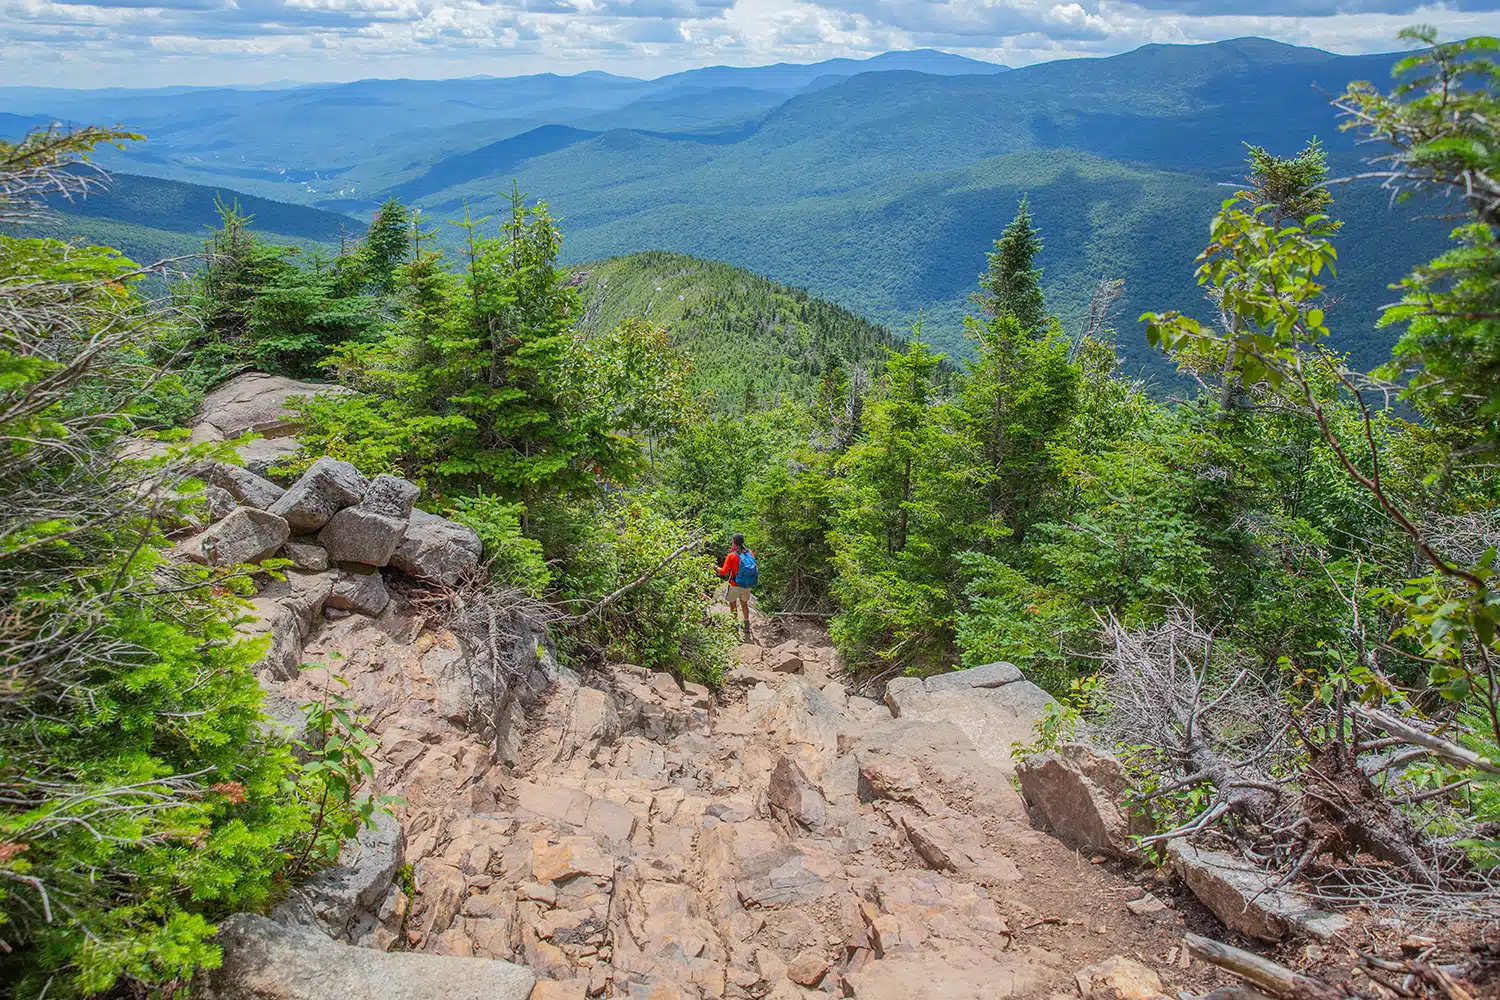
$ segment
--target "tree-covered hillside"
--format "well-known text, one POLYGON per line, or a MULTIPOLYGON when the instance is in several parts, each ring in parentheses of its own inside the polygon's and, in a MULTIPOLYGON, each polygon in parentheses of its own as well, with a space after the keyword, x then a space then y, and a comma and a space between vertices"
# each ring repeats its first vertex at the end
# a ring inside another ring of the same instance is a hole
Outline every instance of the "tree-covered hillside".
MULTIPOLYGON (((653 246, 726 261, 804 287, 899 330, 922 316, 928 337, 951 352, 964 350, 960 327, 965 301, 990 240, 1025 193, 1051 236, 1040 258, 1046 286, 1064 323, 1077 324, 1099 279, 1124 278, 1127 311, 1155 303, 1184 308, 1199 301, 1189 251, 1202 233, 1202 220, 1241 182, 1246 142, 1289 156, 1315 135, 1326 141, 1335 172, 1356 169, 1354 145, 1324 96, 1350 78, 1385 78, 1394 60, 1388 56, 1348 57, 1251 39, 1208 46, 1153 46, 1111 59, 1062 61, 994 75, 865 74, 791 99, 725 141, 616 128, 567 146, 418 199, 434 213, 487 212, 514 175, 524 189, 545 197, 568 223, 573 261, 653 246)), ((1361 222, 1343 263, 1345 307, 1355 320, 1339 344, 1369 358, 1389 350, 1390 339, 1370 330, 1388 300, 1387 277, 1438 251, 1445 231, 1439 223, 1407 228, 1379 190, 1340 190, 1341 212, 1361 222)), ((1153 364, 1141 338, 1130 330, 1121 339, 1130 366, 1153 364)))
POLYGON ((641 318, 666 329, 673 346, 692 361, 693 391, 708 396, 717 412, 734 414, 790 400, 807 400, 824 373, 884 358, 884 348, 897 346, 892 332, 830 302, 729 265, 666 252, 646 252, 579 265, 576 272, 585 303, 579 330, 590 337, 616 328, 629 317, 641 318))
MULTIPOLYGON (((1064 60, 1003 72, 925 53, 847 64, 697 70, 649 82, 598 74, 456 81, 378 81, 249 93, 240 91, 105 95, 48 91, 0 91, 0 110, 32 112, 51 104, 71 115, 109 108, 153 137, 108 163, 333 209, 363 220, 387 196, 413 201, 439 220, 501 212, 512 182, 549 204, 567 226, 569 263, 659 249, 724 261, 810 291, 901 332, 920 317, 927 337, 952 353, 967 350, 960 328, 968 294, 993 235, 1025 194, 1049 235, 1039 259, 1045 287, 1065 325, 1076 329, 1099 280, 1124 279, 1123 315, 1161 304, 1183 309, 1200 301, 1189 254, 1212 210, 1241 182, 1245 142, 1288 156, 1315 135, 1325 141, 1334 176, 1357 169, 1356 150, 1326 98, 1351 79, 1386 80, 1395 56, 1347 57, 1255 38, 1205 45, 1152 45, 1112 58, 1064 60)), ((1339 192, 1342 217, 1360 222, 1341 237, 1342 309, 1351 319, 1336 343, 1363 361, 1387 351, 1392 340, 1372 327, 1390 296, 1387 277, 1437 253, 1445 233, 1441 222, 1409 227, 1378 190, 1339 192)), ((1129 368, 1169 376, 1132 324, 1120 335, 1129 368)), ((458 229, 444 225, 439 240, 452 251, 462 239, 458 229)))
MULTIPOLYGON (((147 263, 203 253, 205 237, 220 224, 222 208, 233 208, 253 219, 257 235, 270 243, 311 251, 336 252, 342 240, 364 232, 364 225, 351 218, 328 211, 243 194, 237 191, 116 172, 95 179, 66 198, 54 193, 45 200, 48 211, 27 223, 26 234, 62 240, 79 240, 115 248, 134 260, 147 263)), ((183 268, 193 268, 192 262, 184 262, 183 268)))

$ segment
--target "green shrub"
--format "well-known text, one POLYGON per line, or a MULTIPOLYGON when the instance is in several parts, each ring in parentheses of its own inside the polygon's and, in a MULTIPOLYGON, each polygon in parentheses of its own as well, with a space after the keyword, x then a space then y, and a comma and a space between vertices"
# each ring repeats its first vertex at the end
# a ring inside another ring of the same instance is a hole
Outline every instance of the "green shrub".
POLYGON ((711 561, 696 544, 667 562, 673 552, 700 537, 692 526, 664 515, 644 496, 625 500, 601 520, 594 534, 594 544, 579 554, 603 572, 594 579, 605 584, 592 600, 605 596, 656 570, 648 581, 625 594, 577 630, 578 638, 595 646, 613 660, 631 662, 650 669, 671 671, 683 678, 717 686, 721 681, 735 637, 734 626, 727 616, 708 613, 720 582, 711 561))
POLYGON ((492 496, 479 495, 472 497, 459 497, 454 502, 453 519, 473 529, 479 536, 484 548, 484 557, 491 579, 500 584, 520 589, 533 597, 540 597, 548 588, 551 578, 541 543, 523 533, 522 522, 526 512, 525 506, 518 503, 505 503, 492 496))
MULTIPOLYGON (((1 435, 9 442, 0 455, 0 711, 0 936, 6 942, 0 975, 23 995, 75 996, 127 985, 139 990, 167 987, 218 961, 212 920, 232 910, 263 907, 280 887, 288 849, 308 827, 306 811, 291 790, 298 772, 289 749, 261 736, 261 691, 251 669, 264 643, 246 641, 236 630, 245 582, 231 570, 192 569, 169 561, 162 524, 178 523, 201 501, 174 490, 194 461, 224 457, 219 446, 195 445, 152 460, 121 460, 118 449, 143 413, 158 421, 182 408, 145 359, 175 332, 130 289, 137 266, 105 249, 0 237, 0 344, 1 435)), ((69 136, 45 132, 16 145, 0 144, 0 162, 20 171, 0 187, 0 212, 26 208, 27 184, 70 183, 65 163, 112 133, 86 130, 69 136)))

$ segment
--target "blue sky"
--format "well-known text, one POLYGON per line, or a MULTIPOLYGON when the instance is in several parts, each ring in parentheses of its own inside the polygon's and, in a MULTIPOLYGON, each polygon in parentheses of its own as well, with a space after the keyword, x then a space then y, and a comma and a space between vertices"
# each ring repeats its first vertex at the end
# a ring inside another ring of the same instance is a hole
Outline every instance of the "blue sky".
POLYGON ((839 0, 0 0, 0 84, 75 87, 252 84, 291 80, 330 81, 377 77, 451 77, 601 70, 643 78, 713 64, 756 65, 779 61, 810 62, 837 56, 862 57, 893 49, 931 47, 1016 67, 1057 58, 1118 53, 1150 42, 1191 43, 1253 34, 1348 53, 1393 50, 1399 28, 1417 22, 1437 25, 1447 37, 1500 33, 1500 0, 1470 0, 1434 6, 1396 0, 839 0))

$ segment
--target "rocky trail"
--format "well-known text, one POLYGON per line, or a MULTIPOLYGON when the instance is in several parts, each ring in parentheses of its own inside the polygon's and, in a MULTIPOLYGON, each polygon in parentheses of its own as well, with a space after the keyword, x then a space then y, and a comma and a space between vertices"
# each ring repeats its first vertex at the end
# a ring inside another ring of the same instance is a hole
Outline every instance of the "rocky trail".
MULTIPOLYGON (((529 967, 538 981, 506 980, 483 995, 545 998, 852 997, 951 1000, 1048 995, 1144 997, 1214 977, 1185 958, 1185 914, 1104 865, 1033 828, 1012 782, 1011 741, 1026 739, 1047 696, 1006 664, 889 685, 885 703, 849 695, 826 637, 810 625, 760 618, 720 691, 621 664, 580 676, 541 655, 535 701, 495 746, 467 732, 477 693, 454 636, 396 601, 383 616, 318 620, 304 648, 305 668, 277 692, 290 703, 315 699, 339 675, 377 736, 378 791, 400 797, 399 819, 361 837, 363 855, 281 905, 283 923, 310 922, 352 944, 378 949, 505 960, 529 967)), ((255 978, 231 948, 224 975, 255 978)))

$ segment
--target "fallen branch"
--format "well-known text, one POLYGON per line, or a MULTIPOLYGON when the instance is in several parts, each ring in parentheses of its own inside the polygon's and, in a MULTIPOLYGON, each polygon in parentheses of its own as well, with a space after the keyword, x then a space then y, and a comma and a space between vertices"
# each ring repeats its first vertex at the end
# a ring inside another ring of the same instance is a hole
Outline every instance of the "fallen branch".
POLYGON ((1379 710, 1355 704, 1351 710, 1362 719, 1415 746, 1423 748, 1458 765, 1472 768, 1494 774, 1500 774, 1500 765, 1455 743, 1426 732, 1404 721, 1379 710))
POLYGON ((1221 968, 1257 986, 1275 996, 1289 1000, 1345 1000, 1345 993, 1318 980, 1301 975, 1267 959, 1217 941, 1189 933, 1185 938, 1191 956, 1221 968))
POLYGON ((564 621, 571 624, 581 624, 598 615, 605 609, 622 597, 645 584, 688 550, 703 545, 706 536, 700 534, 696 534, 641 576, 606 596, 582 614, 570 617, 564 621))

